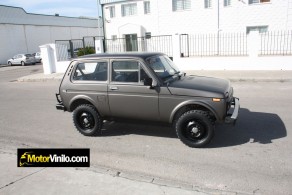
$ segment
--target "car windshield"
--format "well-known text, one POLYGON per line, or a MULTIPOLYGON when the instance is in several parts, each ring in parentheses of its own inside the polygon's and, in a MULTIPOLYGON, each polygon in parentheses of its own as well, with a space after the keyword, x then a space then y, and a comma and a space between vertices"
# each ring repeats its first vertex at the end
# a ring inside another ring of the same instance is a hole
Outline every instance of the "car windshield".
POLYGON ((177 67, 168 56, 162 55, 160 56, 154 56, 146 59, 147 64, 151 67, 158 76, 164 81, 168 80, 166 79, 169 78, 181 72, 179 70, 177 67))

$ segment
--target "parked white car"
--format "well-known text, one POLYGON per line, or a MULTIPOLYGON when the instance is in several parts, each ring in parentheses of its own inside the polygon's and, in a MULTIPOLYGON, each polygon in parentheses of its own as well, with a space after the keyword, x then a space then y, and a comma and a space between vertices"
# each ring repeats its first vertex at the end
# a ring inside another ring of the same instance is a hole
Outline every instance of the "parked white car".
POLYGON ((31 54, 18 54, 16 55, 12 58, 7 61, 7 64, 10 65, 20 64, 20 65, 24 66, 28 64, 35 64, 36 62, 35 57, 31 54))
POLYGON ((35 60, 37 63, 41 63, 42 61, 41 52, 37 52, 32 54, 35 58, 35 60))

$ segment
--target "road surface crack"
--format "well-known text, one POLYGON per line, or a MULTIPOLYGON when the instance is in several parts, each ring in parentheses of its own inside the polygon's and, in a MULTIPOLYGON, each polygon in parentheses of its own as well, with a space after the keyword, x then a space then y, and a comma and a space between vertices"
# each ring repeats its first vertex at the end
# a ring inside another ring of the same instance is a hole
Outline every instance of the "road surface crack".
POLYGON ((14 184, 15 183, 20 181, 31 176, 40 172, 45 169, 47 168, 43 168, 39 170, 29 174, 16 180, 9 183, 1 187, 0 186, 0 190, 1 190, 9 186, 14 184))

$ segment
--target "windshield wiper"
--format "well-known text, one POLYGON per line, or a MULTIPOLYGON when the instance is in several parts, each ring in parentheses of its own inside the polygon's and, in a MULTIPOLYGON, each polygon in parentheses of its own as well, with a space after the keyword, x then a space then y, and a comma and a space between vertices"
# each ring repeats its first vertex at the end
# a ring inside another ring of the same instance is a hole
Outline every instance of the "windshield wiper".
POLYGON ((176 72, 174 74, 163 77, 162 78, 164 81, 165 83, 168 79, 169 78, 174 78, 172 77, 178 75, 179 78, 181 78, 181 75, 179 75, 180 71, 176 72))

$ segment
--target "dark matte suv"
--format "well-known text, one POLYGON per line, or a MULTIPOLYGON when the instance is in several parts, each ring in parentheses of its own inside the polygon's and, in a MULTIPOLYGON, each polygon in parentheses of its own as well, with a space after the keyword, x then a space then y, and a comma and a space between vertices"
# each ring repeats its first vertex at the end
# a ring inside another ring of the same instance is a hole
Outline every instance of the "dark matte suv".
POLYGON ((178 136, 183 143, 191 147, 201 147, 210 142, 213 136, 215 121, 223 122, 231 124, 235 124, 238 115, 239 107, 239 102, 238 98, 233 97, 233 90, 228 80, 208 77, 196 76, 189 76, 184 73, 180 72, 173 62, 164 53, 124 53, 120 54, 101 54, 89 55, 72 61, 67 70, 60 85, 59 92, 56 96, 59 103, 55 106, 59 110, 73 112, 73 121, 78 131, 84 135, 89 136, 101 134, 101 130, 104 120, 115 120, 122 119, 143 120, 173 124, 176 130, 178 136))

